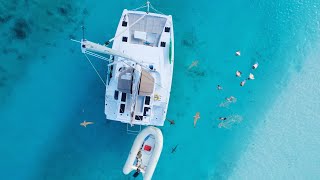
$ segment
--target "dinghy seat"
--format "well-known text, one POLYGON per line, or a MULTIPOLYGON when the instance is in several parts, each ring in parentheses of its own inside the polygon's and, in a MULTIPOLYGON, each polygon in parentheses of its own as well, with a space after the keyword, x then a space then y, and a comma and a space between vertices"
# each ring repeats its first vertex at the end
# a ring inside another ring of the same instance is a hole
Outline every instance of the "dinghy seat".
POLYGON ((152 147, 148 145, 145 145, 144 148, 145 151, 151 151, 152 147))

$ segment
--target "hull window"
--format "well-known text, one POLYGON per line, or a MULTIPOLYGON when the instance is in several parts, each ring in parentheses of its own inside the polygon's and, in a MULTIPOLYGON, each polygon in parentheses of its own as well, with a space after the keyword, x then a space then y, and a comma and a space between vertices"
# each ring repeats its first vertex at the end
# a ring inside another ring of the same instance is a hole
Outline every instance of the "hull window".
POLYGON ((114 94, 114 99, 117 100, 118 100, 119 92, 120 91, 115 91, 114 94))

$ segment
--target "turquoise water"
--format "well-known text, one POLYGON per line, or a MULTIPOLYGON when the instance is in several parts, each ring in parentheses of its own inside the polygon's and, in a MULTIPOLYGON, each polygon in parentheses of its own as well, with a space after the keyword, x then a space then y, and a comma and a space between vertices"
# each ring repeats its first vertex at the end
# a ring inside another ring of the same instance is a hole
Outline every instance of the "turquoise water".
MULTIPOLYGON (((176 125, 172 126, 168 123, 161 129, 164 136, 164 148, 153 179, 318 179, 320 164, 320 137, 316 131, 320 128, 319 79, 319 52, 320 26, 319 1, 268 1, 262 2, 257 0, 231 1, 171 1, 165 0, 151 2, 161 11, 173 15, 175 32, 175 65, 171 98, 167 118, 176 120, 176 125), (230 129, 218 128, 220 116, 234 116, 241 117, 243 121, 231 125, 230 129), (252 71, 251 66, 255 61, 259 61, 260 67, 253 72, 256 79, 247 83, 243 88, 239 86, 240 81, 252 71), (226 107, 219 107, 225 97, 232 96, 237 97, 237 102, 226 107), (199 111, 201 116, 196 128, 193 128, 193 115, 199 111), (242 70, 244 77, 239 79, 235 77, 235 70, 242 70), (200 61, 198 66, 188 70, 189 65, 196 60, 200 61), (177 152, 171 155, 171 148, 178 144, 177 152), (236 50, 241 50, 242 55, 238 57, 234 56, 236 50), (222 91, 215 90, 218 83, 223 87, 222 91)), ((141 5, 144 1, 68 1, 0 1, 0 28, 2 47, 0 70, 0 118, 2 122, 0 129, 1 144, 0 149, 2 156, 0 161, 1 179, 78 179, 134 179, 122 174, 122 168, 135 137, 126 134, 126 126, 117 122, 105 121, 104 110, 104 87, 88 63, 80 52, 79 45, 70 42, 69 38, 81 39, 80 26, 84 20, 87 27, 86 38, 102 43, 113 36, 121 14, 124 8, 132 9, 141 5), (84 120, 95 121, 94 125, 84 129, 78 124, 84 120)), ((101 74, 106 72, 105 63, 100 61, 93 61, 101 74)))

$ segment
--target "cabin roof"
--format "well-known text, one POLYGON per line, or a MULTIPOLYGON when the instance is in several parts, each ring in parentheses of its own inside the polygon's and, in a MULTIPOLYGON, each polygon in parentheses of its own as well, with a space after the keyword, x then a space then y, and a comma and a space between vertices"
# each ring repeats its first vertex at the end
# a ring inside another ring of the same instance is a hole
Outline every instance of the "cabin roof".
POLYGON ((124 70, 119 74, 118 83, 117 89, 122 92, 127 93, 131 93, 132 87, 133 72, 133 68, 129 68, 124 70))

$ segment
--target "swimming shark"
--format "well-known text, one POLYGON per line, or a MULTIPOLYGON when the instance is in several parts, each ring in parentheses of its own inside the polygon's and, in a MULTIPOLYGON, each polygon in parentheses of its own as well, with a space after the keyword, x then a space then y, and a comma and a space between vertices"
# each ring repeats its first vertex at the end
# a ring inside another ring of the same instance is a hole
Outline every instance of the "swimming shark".
POLYGON ((194 61, 193 61, 191 65, 190 65, 188 69, 190 70, 192 68, 198 65, 198 60, 194 61))
POLYGON ((174 125, 175 123, 175 121, 173 120, 168 120, 170 124, 170 125, 174 125))
POLYGON ((173 148, 172 149, 171 153, 177 152, 176 151, 176 150, 178 146, 178 144, 173 148))
POLYGON ((197 124, 198 119, 200 119, 200 113, 198 111, 194 117, 194 127, 196 127, 196 122, 197 124))
POLYGON ((82 123, 79 124, 84 127, 85 127, 90 124, 95 124, 92 122, 88 122, 84 120, 82 123))

